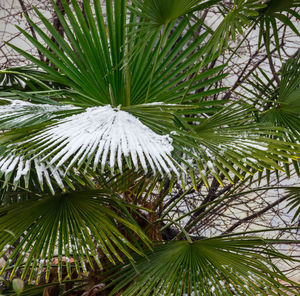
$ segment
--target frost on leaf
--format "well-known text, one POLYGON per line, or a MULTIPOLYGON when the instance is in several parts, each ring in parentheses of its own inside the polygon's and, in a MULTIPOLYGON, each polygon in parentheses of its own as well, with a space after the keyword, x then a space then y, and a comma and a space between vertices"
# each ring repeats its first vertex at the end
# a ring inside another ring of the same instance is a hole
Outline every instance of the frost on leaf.
POLYGON ((63 190, 65 189, 63 182, 64 175, 63 171, 52 166, 48 162, 42 163, 39 158, 25 160, 24 156, 20 155, 15 155, 14 153, 9 155, 0 157, 0 178, 4 179, 4 186, 8 184, 12 184, 16 188, 20 183, 23 178, 24 185, 27 189, 29 184, 29 179, 32 167, 34 168, 36 176, 42 190, 45 182, 46 183, 51 192, 54 194, 54 189, 52 185, 51 178, 55 180, 57 185, 63 190))
POLYGON ((0 106, 0 129, 6 129, 17 128, 52 119, 57 117, 56 112, 77 109, 76 107, 69 105, 61 105, 39 104, 33 104, 29 102, 25 102, 20 100, 11 100, 5 99, 5 101, 10 101, 10 104, 0 106))
POLYGON ((113 170, 116 164, 122 171, 124 157, 130 160, 136 169, 142 167, 146 173, 149 167, 155 172, 167 173, 169 174, 176 169, 170 156, 173 149, 172 140, 168 135, 159 135, 146 126, 138 119, 132 115, 124 111, 114 109, 108 105, 103 107, 98 107, 88 108, 85 112, 65 118, 50 126, 27 141, 39 149, 38 155, 43 155, 41 161, 49 160, 49 164, 59 168, 65 165, 69 168, 75 165, 79 167, 83 164, 92 164, 94 169, 99 166, 104 170, 106 163, 113 170))

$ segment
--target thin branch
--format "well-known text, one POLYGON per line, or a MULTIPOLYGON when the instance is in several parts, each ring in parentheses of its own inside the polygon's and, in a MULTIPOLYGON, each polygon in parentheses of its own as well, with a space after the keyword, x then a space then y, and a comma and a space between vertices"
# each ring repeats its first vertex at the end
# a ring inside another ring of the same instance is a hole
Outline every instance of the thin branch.
POLYGON ((232 232, 235 229, 242 224, 252 220, 262 215, 266 212, 282 202, 288 198, 290 196, 285 196, 272 203, 263 209, 247 217, 240 220, 233 225, 224 232, 223 234, 227 234, 232 232))
POLYGON ((277 83, 278 87, 280 84, 280 80, 278 74, 275 69, 274 63, 268 48, 266 44, 267 44, 266 36, 265 32, 263 35, 265 46, 267 49, 267 55, 269 64, 272 74, 274 78, 277 83))

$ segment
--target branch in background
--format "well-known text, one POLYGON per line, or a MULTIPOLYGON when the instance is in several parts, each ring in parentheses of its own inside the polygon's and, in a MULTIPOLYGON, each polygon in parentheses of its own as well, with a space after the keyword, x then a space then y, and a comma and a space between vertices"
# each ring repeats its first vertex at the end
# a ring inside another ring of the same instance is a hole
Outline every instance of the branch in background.
MULTIPOLYGON (((63 38, 64 35, 64 30, 62 25, 59 19, 59 18, 55 12, 54 11, 53 25, 54 27, 57 31, 63 38)), ((65 11, 61 0, 57 0, 56 3, 56 4, 60 11, 63 16, 65 15, 65 11)), ((54 41, 59 47, 59 45, 56 40, 55 40, 53 36, 52 36, 51 40, 54 41)), ((66 0, 67 4, 69 4, 70 0, 66 0)))
POLYGON ((194 213, 188 222, 187 221, 186 228, 192 222, 207 209, 204 207, 206 204, 216 199, 218 196, 216 193, 217 189, 219 188, 220 184, 216 178, 214 178, 212 182, 207 195, 203 201, 200 206, 200 209, 194 213))
POLYGON ((202 214, 206 211, 206 207, 205 205, 213 201, 218 198, 223 194, 232 188, 233 184, 230 184, 224 187, 224 188, 217 192, 218 188, 220 187, 220 183, 214 178, 212 182, 207 195, 199 207, 200 209, 194 213, 190 219, 186 224, 185 229, 187 229, 190 225, 192 223, 202 214))
MULTIPOLYGON (((263 56, 264 57, 257 62, 256 62, 252 69, 248 70, 248 67, 252 62, 253 58, 259 54, 260 52, 258 49, 254 54, 249 60, 247 64, 245 66, 232 88, 226 93, 222 99, 224 100, 228 100, 235 89, 239 87, 241 83, 243 83, 259 66, 262 63, 268 58, 268 55, 267 54, 263 56), (248 71, 246 75, 243 78, 243 76, 246 71, 247 69, 248 71)), ((272 54, 278 50, 275 48, 269 53, 272 54)))
POLYGON ((267 46, 266 47, 267 42, 266 37, 265 31, 263 35, 265 46, 267 49, 267 55, 269 63, 270 68, 273 76, 275 80, 276 81, 278 86, 280 85, 280 80, 278 75, 275 69, 274 63, 270 53, 267 46))
POLYGON ((263 209, 247 217, 240 220, 233 225, 224 232, 223 234, 227 234, 232 232, 235 229, 242 224, 252 220, 262 215, 266 212, 287 199, 290 196, 287 196, 289 195, 285 196, 272 203, 263 209))

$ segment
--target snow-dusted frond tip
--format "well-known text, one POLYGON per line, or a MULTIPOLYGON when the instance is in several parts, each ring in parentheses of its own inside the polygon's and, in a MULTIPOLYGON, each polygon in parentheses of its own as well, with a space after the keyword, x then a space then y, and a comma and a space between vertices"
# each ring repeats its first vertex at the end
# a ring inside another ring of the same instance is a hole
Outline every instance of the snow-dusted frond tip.
POLYGON ((108 106, 88 108, 85 112, 60 120, 26 142, 34 143, 40 149, 38 154, 44 156, 42 161, 47 160, 58 168, 68 164, 68 168, 74 166, 79 167, 84 164, 93 164, 93 168, 100 167, 103 171, 107 164, 113 170, 116 165, 122 170, 123 162, 124 158, 137 169, 141 166, 146 173, 150 167, 153 172, 157 172, 170 174, 174 172, 178 174, 170 153, 173 151, 172 140, 168 135, 159 135, 146 126, 137 118, 127 112, 113 108, 108 106))
POLYGON ((2 99, 11 103, 7 105, 0 105, 0 129, 7 129, 25 126, 28 124, 37 123, 47 120, 52 119, 56 117, 56 112, 77 109, 77 108, 71 105, 61 105, 39 104, 35 104, 19 100, 14 100, 2 99))
POLYGON ((40 186, 42 190, 45 182, 54 195, 54 191, 51 179, 55 180, 56 183, 63 191, 65 188, 63 180, 64 178, 64 173, 62 169, 58 169, 47 162, 40 162, 40 158, 30 159, 26 159, 21 155, 16 155, 13 153, 0 158, 0 178, 4 179, 3 188, 8 184, 12 185, 16 188, 22 182, 25 188, 28 188, 29 181, 30 177, 30 173, 32 172, 31 168, 33 168, 35 172, 38 181, 40 186))

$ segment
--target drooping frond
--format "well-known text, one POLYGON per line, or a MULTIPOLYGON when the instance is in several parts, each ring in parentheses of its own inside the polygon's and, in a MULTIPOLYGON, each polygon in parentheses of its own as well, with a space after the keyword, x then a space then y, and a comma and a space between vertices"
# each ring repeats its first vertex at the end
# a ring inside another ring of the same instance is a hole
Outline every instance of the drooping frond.
POLYGON ((40 158, 25 158, 24 155, 18 155, 11 153, 7 154, 0 159, 0 177, 3 181, 2 188, 8 186, 13 189, 16 190, 19 185, 23 186, 26 188, 33 187, 29 185, 32 184, 36 191, 40 188, 43 192, 46 188, 50 190, 52 194, 55 194, 55 187, 65 191, 67 187, 74 189, 73 183, 75 178, 79 180, 79 176, 75 177, 76 172, 72 171, 65 174, 64 168, 58 168, 52 165, 47 161, 42 162, 40 158), (69 181, 71 177, 72 182, 69 181))
MULTIPOLYGON (((177 171, 170 157, 173 149, 172 140, 169 136, 158 135, 132 115, 124 111, 114 109, 109 106, 89 108, 85 112, 62 119, 46 128, 41 132, 20 144, 23 146, 30 146, 30 150, 35 152, 39 159, 35 161, 38 169, 40 162, 42 167, 54 168, 54 163, 56 172, 62 167, 69 163, 67 169, 75 165, 78 169, 83 163, 93 163, 94 170, 99 166, 104 170, 107 163, 112 170, 117 162, 120 171, 123 167, 123 158, 132 160, 133 165, 137 170, 140 166, 147 172, 149 166, 154 171, 164 172, 169 174, 173 171, 177 171), (42 164, 51 157, 46 166, 42 164)), ((7 155, 2 160, 0 164, 0 171, 6 175, 10 173, 19 166, 17 170, 19 171, 18 176, 24 174, 22 163, 25 158, 14 155, 7 155)), ((47 173, 43 168, 40 173, 47 173)), ((28 166, 32 160, 27 160, 28 166)))
POLYGON ((177 171, 170 158, 173 149, 172 144, 172 139, 168 136, 162 136, 155 133, 136 118, 125 111, 113 109, 109 105, 102 107, 97 107, 88 109, 83 113, 69 117, 45 129, 45 130, 26 142, 32 144, 31 149, 36 150, 35 143, 38 145, 39 154, 44 155, 42 161, 52 155, 58 150, 60 151, 51 159, 50 164, 57 163, 55 167, 59 168, 72 158, 69 166, 72 166, 77 161, 77 167, 86 160, 93 163, 94 170, 100 164, 103 171, 107 162, 112 170, 116 161, 121 171, 122 169, 122 157, 126 158, 131 157, 134 166, 137 170, 139 161, 143 169, 147 172, 148 164, 151 166, 152 170, 161 172, 170 173, 170 170, 177 171))

